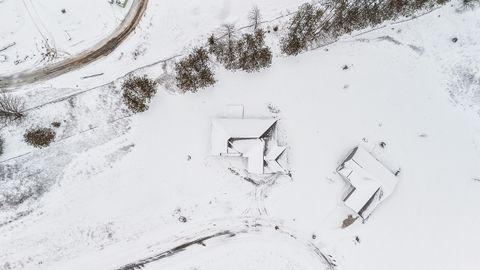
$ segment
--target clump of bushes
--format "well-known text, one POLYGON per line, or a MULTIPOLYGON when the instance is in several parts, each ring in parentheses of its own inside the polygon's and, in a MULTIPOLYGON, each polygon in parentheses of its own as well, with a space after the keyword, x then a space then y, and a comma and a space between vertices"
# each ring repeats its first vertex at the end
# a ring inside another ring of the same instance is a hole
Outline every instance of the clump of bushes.
POLYGON ((215 83, 215 79, 213 71, 211 65, 208 53, 204 48, 195 48, 190 54, 175 64, 175 75, 177 87, 184 91, 196 92, 200 89, 213 85, 215 83))
POLYGON ((155 95, 157 88, 157 86, 155 81, 145 76, 131 76, 124 81, 122 85, 122 94, 123 100, 125 104, 132 112, 137 113, 146 111, 149 107, 148 105, 151 99, 155 95))
POLYGON ((55 131, 53 129, 49 128, 33 128, 28 130, 27 130, 25 134, 24 135, 24 139, 26 143, 35 147, 40 148, 46 147, 50 145, 53 141, 56 135, 55 131))

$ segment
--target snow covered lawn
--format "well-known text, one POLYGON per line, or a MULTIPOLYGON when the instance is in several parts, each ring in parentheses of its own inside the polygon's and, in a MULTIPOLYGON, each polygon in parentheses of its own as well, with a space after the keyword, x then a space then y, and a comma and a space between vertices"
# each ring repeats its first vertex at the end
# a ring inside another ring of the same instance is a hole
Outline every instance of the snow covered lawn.
POLYGON ((5 0, 0 2, 0 17, 3 23, 0 32, 0 49, 13 45, 4 51, 0 51, 0 73, 11 74, 28 69, 37 68, 54 61, 66 58, 91 47, 97 42, 112 32, 123 19, 129 9, 131 2, 124 8, 110 4, 105 0, 62 1, 58 0, 41 1, 27 0, 5 0), (48 56, 49 48, 54 49, 59 57, 48 56))
MULTIPOLYGON (((480 241, 479 227, 480 177, 480 140, 479 103, 465 97, 478 94, 475 82, 479 75, 480 9, 457 14, 454 7, 447 6, 417 19, 389 26, 358 36, 347 36, 332 45, 293 57, 275 56, 271 68, 258 73, 229 72, 217 67, 217 85, 194 94, 174 94, 162 85, 147 112, 130 117, 118 127, 109 121, 125 115, 122 111, 107 113, 109 106, 120 108, 117 89, 121 80, 74 97, 74 106, 67 100, 40 108, 24 125, 34 124, 36 116, 45 124, 51 119, 67 120, 66 132, 75 132, 98 126, 78 139, 64 141, 62 147, 39 150, 30 149, 18 139, 22 129, 1 130, 7 144, 19 146, 7 150, 5 156, 15 156, 13 152, 32 151, 37 159, 30 160, 34 166, 55 172, 48 190, 38 201, 4 213, 0 226, 0 269, 115 269, 160 254, 186 242, 223 231, 234 232, 235 237, 219 237, 186 248, 184 253, 147 263, 145 269, 327 269, 334 265, 339 269, 475 269, 480 263, 476 247, 480 241), (278 117, 280 143, 286 146, 291 176, 268 177, 264 184, 254 185, 229 170, 242 171, 242 164, 210 155, 210 119, 223 115, 229 104, 244 104, 247 117, 278 117), (394 193, 377 208, 366 222, 356 220, 350 227, 342 228, 342 222, 352 213, 341 201, 347 184, 334 171, 348 152, 359 144, 372 151, 392 170, 402 169, 394 193), (23 212, 30 212, 16 221, 10 218, 23 212), (55 160, 55 152, 64 153, 61 161, 55 160), (43 154, 53 161, 48 163, 40 158, 43 154)), ((101 78, 94 79, 92 84, 146 63, 148 59, 179 53, 173 49, 187 39, 195 44, 221 21, 246 13, 249 7, 235 9, 225 1, 225 10, 206 20, 209 8, 198 4, 197 12, 205 19, 206 27, 194 27, 197 19, 186 22, 171 19, 181 14, 183 1, 171 2, 170 26, 156 22, 147 30, 143 27, 121 50, 131 52, 142 42, 138 35, 153 35, 145 45, 149 53, 101 78), (164 43, 164 50, 152 51, 164 43), (166 34, 153 37, 157 30, 166 34)), ((84 69, 48 82, 59 87, 80 74, 108 68, 117 61, 118 51, 112 56, 84 69)), ((140 70, 152 77, 163 79, 167 70, 158 65, 140 70)), ((41 103, 40 91, 23 90, 37 103, 41 103)), ((147 12, 159 11, 163 3, 158 1, 147 12)), ((268 14, 277 3, 264 1, 268 14)), ((61 94, 52 90, 45 92, 48 98, 61 94)), ((83 89, 71 87, 60 93, 69 93, 83 89)))

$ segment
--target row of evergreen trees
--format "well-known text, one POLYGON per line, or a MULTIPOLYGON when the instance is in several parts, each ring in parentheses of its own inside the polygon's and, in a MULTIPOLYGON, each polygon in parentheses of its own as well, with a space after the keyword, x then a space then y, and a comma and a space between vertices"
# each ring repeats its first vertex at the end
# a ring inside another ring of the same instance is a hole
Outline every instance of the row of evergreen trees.
POLYGON ((384 21, 396 19, 402 16, 413 16, 417 10, 430 9, 437 5, 442 5, 449 0, 326 0, 321 6, 308 3, 302 5, 289 22, 286 35, 281 40, 281 49, 284 54, 291 55, 296 55, 301 52, 326 41, 332 41, 343 35, 353 31, 380 24, 384 21))
MULTIPOLYGON (((387 20, 393 20, 403 16, 412 16, 418 11, 424 9, 430 9, 437 5, 445 4, 448 0, 324 0, 321 5, 308 3, 301 5, 289 21, 284 34, 280 41, 281 52, 286 55, 296 55, 315 46, 336 40, 339 36, 364 28, 377 25, 387 20)), ((236 36, 236 28, 232 25, 226 25, 222 27, 223 31, 219 37, 212 35, 208 38, 207 48, 195 48, 191 54, 178 62, 175 67, 177 85, 181 90, 195 92, 199 89, 215 84, 215 80, 210 56, 229 70, 242 70, 248 72, 256 72, 271 65, 272 55, 270 48, 265 45, 265 32, 261 27, 261 16, 258 8, 254 8, 248 16, 254 33, 243 34, 240 38, 236 36)), ((462 0, 467 2, 480 0, 462 0)))
POLYGON ((210 57, 212 56, 228 70, 234 71, 241 70, 248 72, 256 72, 271 65, 272 57, 272 53, 269 47, 265 43, 265 31, 260 27, 261 23, 261 17, 259 9, 254 7, 248 17, 251 23, 252 33, 247 33, 237 37, 237 31, 234 25, 228 24, 223 25, 221 33, 218 37, 212 34, 208 39, 206 48, 195 48, 191 53, 176 64, 175 69, 177 86, 184 91, 196 92, 197 90, 214 84, 215 80, 210 57))
POLYGON ((243 34, 241 38, 236 38, 233 25, 223 25, 226 33, 222 38, 217 38, 213 35, 210 36, 208 40, 208 50, 210 54, 214 55, 217 61, 223 65, 226 69, 234 71, 239 69, 248 72, 253 72, 270 66, 272 58, 272 54, 270 48, 265 45, 265 32, 261 29, 256 29, 253 33, 243 34))

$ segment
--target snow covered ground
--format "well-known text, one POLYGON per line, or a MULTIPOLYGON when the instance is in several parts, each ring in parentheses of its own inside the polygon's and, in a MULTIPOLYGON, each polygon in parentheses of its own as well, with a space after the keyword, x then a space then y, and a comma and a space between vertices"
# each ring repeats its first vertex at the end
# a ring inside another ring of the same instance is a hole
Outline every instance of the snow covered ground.
POLYGON ((0 73, 12 74, 21 71, 40 67, 69 57, 91 47, 97 42, 111 33, 124 18, 132 2, 125 8, 110 4, 106 1, 91 0, 83 1, 69 1, 51 0, 47 1, 19 0, 5 0, 0 2, 0 16, 4 22, 0 32, 0 50, 8 47, 10 48, 0 51, 0 73))
MULTIPOLYGON (((138 30, 110 56, 79 70, 40 84, 17 89, 17 93, 28 98, 28 107, 34 107, 23 124, 3 128, 0 133, 6 140, 5 154, 0 158, 3 177, 0 187, 3 196, 11 194, 11 204, 0 209, 0 269, 119 269, 130 264, 146 262, 145 269, 366 269, 477 269, 480 263, 476 248, 479 241, 480 163, 480 53, 480 8, 457 13, 457 1, 410 22, 390 23, 374 31, 346 36, 334 44, 293 57, 276 56, 270 69, 257 73, 230 72, 216 67, 218 84, 195 94, 176 95, 168 85, 172 61, 158 64, 135 71, 159 79, 161 85, 147 112, 132 117, 121 104, 119 88, 124 73, 181 53, 195 44, 203 43, 207 35, 225 21, 246 25, 245 17, 252 5, 257 4, 267 19, 278 17, 302 3, 294 0, 265 1, 210 1, 200 4, 193 1, 151 1, 138 30), (247 117, 278 117, 280 142, 286 146, 291 176, 268 177, 263 184, 254 185, 231 172, 243 170, 239 162, 209 156, 210 118, 223 115, 228 104, 244 104, 247 117), (359 143, 368 148, 392 170, 401 169, 396 190, 364 223, 359 220, 343 229, 342 222, 351 212, 340 202, 346 185, 334 171, 348 152, 359 143), (30 148, 21 141, 27 127, 48 125, 54 121, 61 122, 56 141, 51 147, 39 150, 30 148), (87 79, 80 77, 100 72, 105 75, 87 79), (18 193, 26 196, 25 202, 17 200, 18 193), (386 142, 385 149, 378 146, 380 142, 386 142), (65 99, 61 98, 75 93, 80 94, 65 99)), ((278 37, 272 31, 268 41, 274 45, 278 37)), ((268 25, 282 24, 280 19, 268 25)))

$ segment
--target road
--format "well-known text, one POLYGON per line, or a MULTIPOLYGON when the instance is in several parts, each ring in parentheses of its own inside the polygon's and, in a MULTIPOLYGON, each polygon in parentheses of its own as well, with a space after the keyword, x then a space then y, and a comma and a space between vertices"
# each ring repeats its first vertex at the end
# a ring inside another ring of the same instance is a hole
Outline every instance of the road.
POLYGON ((66 59, 35 70, 29 70, 14 74, 4 76, 0 76, 0 88, 4 89, 9 88, 14 88, 33 83, 50 79, 80 68, 101 58, 111 53, 123 42, 136 27, 140 21, 145 11, 148 4, 148 0, 134 0, 130 9, 125 18, 115 30, 115 31, 92 47, 78 54, 66 59))

